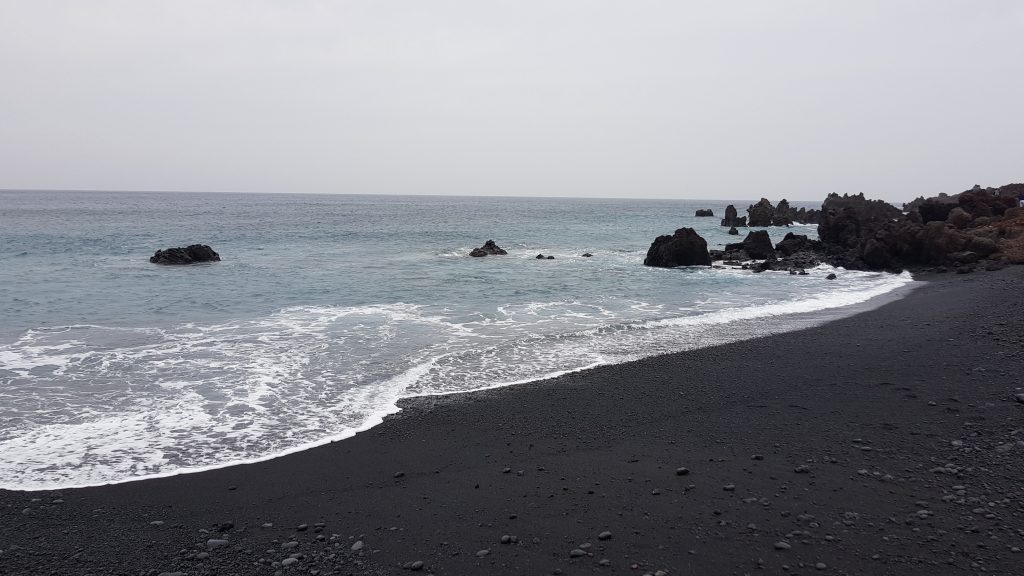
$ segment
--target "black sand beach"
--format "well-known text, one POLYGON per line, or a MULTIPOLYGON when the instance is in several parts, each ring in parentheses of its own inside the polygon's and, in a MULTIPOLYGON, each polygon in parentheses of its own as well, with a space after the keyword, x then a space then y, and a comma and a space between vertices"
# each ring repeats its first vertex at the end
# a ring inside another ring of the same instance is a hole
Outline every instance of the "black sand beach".
POLYGON ((894 574, 1024 574, 1024 396, 1024 311, 1024 266, 993 272, 936 276, 905 298, 871 311, 807 330, 593 370, 538 383, 466 395, 410 401, 401 413, 352 439, 262 463, 176 477, 55 493, 0 492, 0 574, 396 574, 407 568, 435 574, 894 574))

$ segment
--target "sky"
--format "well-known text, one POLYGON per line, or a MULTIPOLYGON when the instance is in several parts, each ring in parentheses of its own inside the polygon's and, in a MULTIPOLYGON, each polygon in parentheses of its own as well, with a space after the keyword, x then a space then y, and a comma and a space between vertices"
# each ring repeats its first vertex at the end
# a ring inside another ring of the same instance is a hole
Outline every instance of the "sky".
POLYGON ((858 193, 891 201, 1024 181, 1024 2, 1013 0, 832 1, 470 0, 348 1, 266 0, 0 0, 0 189, 68 189, 671 198, 820 200, 829 192, 858 193))

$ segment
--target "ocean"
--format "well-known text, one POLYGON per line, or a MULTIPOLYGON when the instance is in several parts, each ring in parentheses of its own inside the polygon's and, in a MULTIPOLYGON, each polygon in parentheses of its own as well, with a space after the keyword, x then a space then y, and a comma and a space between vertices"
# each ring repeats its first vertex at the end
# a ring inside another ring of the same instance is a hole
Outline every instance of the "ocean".
MULTIPOLYGON (((750 201, 724 201, 321 195, 0 191, 0 488, 25 490, 79 487, 181 473, 265 459, 351 436, 380 422, 402 398, 479 390, 538 380, 578 370, 796 329, 855 311, 875 297, 896 292, 912 283, 909 275, 839 270, 835 282, 824 278, 835 269, 822 265, 807 276, 704 268, 657 269, 641 265, 652 239, 684 226, 694 227, 714 249, 736 239, 718 225, 726 204, 735 203, 741 215, 750 201), (159 248, 207 243, 220 253, 222 262, 182 267, 152 265, 147 259, 159 248), (492 238, 510 254, 470 259, 468 252, 492 238), (697 208, 713 208, 715 218, 694 218, 697 208), (538 252, 556 259, 535 260, 538 252)), ((788 231, 816 237, 815 225, 768 229, 774 243, 788 231)))

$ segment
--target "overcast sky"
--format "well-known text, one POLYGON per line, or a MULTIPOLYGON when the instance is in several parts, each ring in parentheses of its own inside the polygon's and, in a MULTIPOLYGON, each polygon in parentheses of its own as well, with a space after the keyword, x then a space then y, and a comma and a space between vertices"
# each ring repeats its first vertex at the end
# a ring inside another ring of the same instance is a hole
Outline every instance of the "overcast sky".
POLYGON ((566 0, 364 1, 0 0, 0 188, 713 198, 822 199, 829 191, 856 192, 893 200, 1024 180, 1024 1, 628 1, 566 0))

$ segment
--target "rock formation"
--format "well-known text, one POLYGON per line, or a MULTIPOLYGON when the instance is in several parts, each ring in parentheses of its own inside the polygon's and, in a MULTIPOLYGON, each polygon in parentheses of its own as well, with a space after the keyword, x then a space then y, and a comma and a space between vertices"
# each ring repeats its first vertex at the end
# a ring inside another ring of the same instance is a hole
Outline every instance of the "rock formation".
POLYGON ((975 263, 985 260, 986 267, 1024 261, 1024 217, 1024 209, 1011 207, 1013 197, 999 193, 999 189, 976 189, 957 195, 955 205, 936 197, 916 203, 916 208, 907 216, 894 207, 878 200, 866 200, 863 195, 845 196, 830 195, 823 206, 824 217, 818 229, 827 261, 836 265, 856 269, 893 269, 932 267, 953 267, 959 272, 972 270, 975 263))
POLYGON ((669 267, 703 265, 711 265, 711 260, 705 240, 691 228, 680 228, 672 235, 664 235, 657 237, 651 245, 644 261, 644 265, 659 267, 669 267))
POLYGON ((221 261, 219 254, 207 245, 194 244, 186 247, 169 248, 165 250, 159 250, 148 260, 152 263, 167 265, 185 265, 206 262, 221 261))
POLYGON ((711 209, 698 209, 695 213, 695 217, 712 217, 715 215, 711 209))
POLYGON ((747 220, 750 227, 765 227, 772 226, 774 216, 775 208, 770 201, 765 198, 761 198, 759 202, 748 207, 747 210, 748 215, 747 220))
POLYGON ((482 257, 490 255, 507 255, 506 251, 498 246, 496 244, 493 240, 487 240, 483 246, 472 250, 469 255, 472 257, 482 257))
POLYGON ((775 251, 773 247, 767 231, 760 230, 749 232, 745 239, 739 243, 730 243, 725 246, 725 250, 726 254, 742 251, 748 258, 731 258, 734 259, 767 259, 775 257, 775 251))
POLYGON ((736 207, 730 203, 725 210, 725 215, 721 222, 721 226, 738 227, 747 227, 747 217, 738 217, 736 207))

